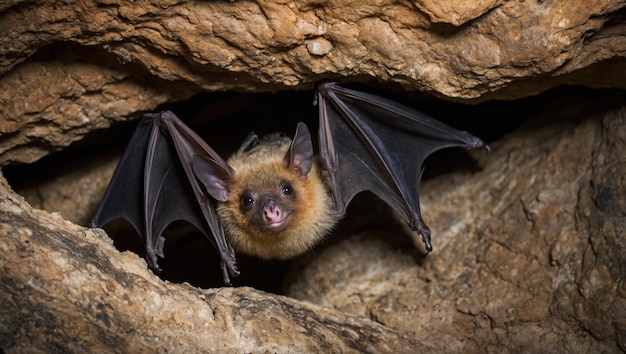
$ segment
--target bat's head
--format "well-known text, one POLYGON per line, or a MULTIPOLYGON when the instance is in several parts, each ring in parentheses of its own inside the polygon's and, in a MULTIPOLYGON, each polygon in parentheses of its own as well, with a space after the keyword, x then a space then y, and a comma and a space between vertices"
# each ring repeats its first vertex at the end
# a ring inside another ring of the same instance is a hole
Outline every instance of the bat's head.
POLYGON ((235 171, 235 177, 229 189, 228 200, 218 206, 218 213, 228 238, 235 250, 265 258, 288 258, 303 253, 324 237, 336 221, 331 217, 329 195, 316 168, 310 134, 305 125, 300 123, 293 140, 275 135, 267 138, 247 149, 241 150, 230 158, 228 163, 235 171))

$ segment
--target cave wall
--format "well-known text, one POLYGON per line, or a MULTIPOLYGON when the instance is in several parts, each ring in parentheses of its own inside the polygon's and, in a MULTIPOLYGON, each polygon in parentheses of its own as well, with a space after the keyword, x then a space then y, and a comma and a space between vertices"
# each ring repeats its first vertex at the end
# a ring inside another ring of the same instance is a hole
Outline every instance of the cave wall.
POLYGON ((537 93, 560 84, 582 84, 594 87, 624 87, 624 1, 480 1, 469 6, 463 2, 390 1, 353 2, 336 0, 277 3, 270 1, 202 2, 180 1, 157 2, 59 1, 52 3, 8 2, 2 7, 0 29, 0 101, 4 107, 0 114, 2 165, 12 161, 30 162, 80 139, 86 132, 105 127, 134 113, 153 109, 163 103, 186 99, 199 91, 232 90, 267 91, 310 88, 320 80, 361 81, 371 80, 398 84, 409 90, 418 90, 453 99, 471 102, 495 98, 519 98, 537 93))
MULTIPOLYGON (((89 137, 90 133, 206 91, 233 90, 255 92, 310 89, 321 80, 376 83, 396 92, 417 90, 444 99, 473 105, 493 99, 512 100, 537 95, 561 84, 585 86, 588 90, 567 89, 542 103, 540 111, 521 128, 490 143, 492 152, 471 152, 475 169, 449 170, 421 185, 423 214, 434 232, 436 252, 425 257, 418 240, 393 218, 378 219, 385 207, 368 201, 355 207, 364 217, 347 220, 328 245, 297 261, 285 281, 285 297, 249 288, 198 289, 189 285, 167 283, 150 272, 139 255, 116 250, 105 233, 74 224, 89 218, 116 163, 115 154, 93 153, 104 160, 76 160, 79 168, 46 180, 46 169, 34 173, 44 180, 33 189, 15 192, 4 178, 0 180, 0 319, 0 347, 9 352, 32 348, 42 351, 125 350, 273 352, 298 351, 397 352, 435 351, 626 352, 626 301, 624 260, 626 220, 626 111, 624 89, 626 30, 623 1, 479 1, 469 6, 464 1, 353 1, 273 2, 268 1, 154 2, 92 1, 35 3, 17 0, 0 4, 0 166, 31 163, 89 137), (65 209, 58 208, 57 200, 71 201, 65 209)), ((512 119, 505 109, 499 120, 512 119)))

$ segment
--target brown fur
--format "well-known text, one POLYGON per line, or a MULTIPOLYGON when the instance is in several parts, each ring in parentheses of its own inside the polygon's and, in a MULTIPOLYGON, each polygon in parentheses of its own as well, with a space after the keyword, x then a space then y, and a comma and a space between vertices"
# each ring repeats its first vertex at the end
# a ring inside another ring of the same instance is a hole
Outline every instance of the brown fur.
POLYGON ((284 157, 290 146, 290 139, 284 138, 275 140, 263 141, 249 151, 238 152, 229 158, 228 163, 235 171, 235 179, 230 188, 228 201, 220 204, 217 210, 220 219, 224 227, 227 238, 237 251, 267 259, 274 258, 289 258, 303 253, 322 240, 339 219, 330 211, 331 199, 319 173, 317 163, 315 163, 307 178, 303 179, 297 177, 284 161, 284 157), (250 217, 241 211, 240 203, 242 192, 249 191, 260 192, 277 190, 280 181, 288 180, 293 185, 295 192, 295 199, 285 202, 291 216, 284 229, 279 232, 271 231, 250 222, 250 217))

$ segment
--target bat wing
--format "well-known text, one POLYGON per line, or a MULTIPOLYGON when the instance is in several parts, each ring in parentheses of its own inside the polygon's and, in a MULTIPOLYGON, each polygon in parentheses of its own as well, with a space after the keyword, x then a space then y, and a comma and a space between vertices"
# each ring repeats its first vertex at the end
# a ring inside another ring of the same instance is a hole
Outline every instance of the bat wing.
POLYGON ((166 227, 174 221, 181 220, 187 221, 203 232, 216 248, 221 257, 222 269, 225 283, 230 284, 229 275, 236 276, 238 271, 235 265, 234 251, 226 241, 216 215, 214 201, 209 195, 224 198, 214 187, 217 183, 221 187, 232 175, 230 168, 206 143, 181 122, 171 111, 154 114, 146 114, 137 127, 121 159, 100 205, 91 222, 91 227, 100 227, 115 219, 122 218, 127 220, 140 235, 146 246, 146 257, 150 267, 158 270, 157 256, 163 257, 164 238, 162 234, 166 227), (209 177, 204 173, 212 173, 209 177))
POLYGON ((329 183, 335 205, 336 212, 343 214, 348 204, 357 193, 368 189, 396 210, 407 222, 412 229, 421 233, 427 251, 432 251, 429 229, 421 217, 419 202, 419 186, 424 160, 435 151, 449 147, 477 148, 485 145, 480 139, 466 132, 454 129, 424 114, 391 100, 375 95, 342 87, 335 83, 323 83, 318 88, 318 101, 320 113, 320 155, 322 163, 328 172, 329 183))

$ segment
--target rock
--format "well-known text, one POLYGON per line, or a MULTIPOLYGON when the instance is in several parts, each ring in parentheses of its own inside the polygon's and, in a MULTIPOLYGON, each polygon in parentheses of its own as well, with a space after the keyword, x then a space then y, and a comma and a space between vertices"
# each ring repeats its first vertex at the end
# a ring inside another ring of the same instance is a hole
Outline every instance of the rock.
POLYGON ((463 1, 454 1, 456 0, 443 1, 415 0, 414 3, 421 11, 428 15, 431 21, 435 23, 441 22, 448 23, 458 26, 462 25, 467 22, 475 19, 492 9, 505 3, 503 0, 497 1, 491 0, 467 2, 463 1))
POLYGON ((272 1, 200 2, 174 1, 158 3, 136 2, 59 1, 52 3, 27 3, 15 1, 0 8, 0 75, 0 103, 7 108, 0 113, 0 131, 5 137, 0 145, 1 165, 12 161, 31 162, 80 138, 85 132, 110 125, 112 120, 124 119, 133 113, 153 109, 162 103, 185 99, 202 90, 249 90, 260 91, 311 88, 315 82, 326 79, 356 81, 374 80, 397 83, 409 89, 424 91, 457 100, 480 101, 492 98, 517 98, 534 94, 563 83, 603 87, 624 87, 624 25, 619 11, 626 1, 597 2, 575 1, 485 1, 469 5, 453 0, 442 2, 416 1, 414 5, 392 1, 355 4, 338 0, 333 2, 276 3, 272 1), (67 58, 68 47, 78 54, 67 58))
POLYGON ((473 98, 508 87, 514 82, 537 76, 560 76, 608 59, 621 57, 626 45, 621 32, 623 24, 617 20, 624 1, 590 3, 582 1, 557 2, 543 1, 485 1, 468 5, 463 2, 451 0, 443 2, 416 1, 414 6, 396 2, 365 2, 358 6, 342 1, 315 3, 277 3, 269 1, 203 3, 176 1, 155 5, 143 2, 125 2, 102 6, 92 0, 77 5, 70 1, 47 4, 30 4, 6 8, 3 13, 0 71, 5 72, 46 44, 70 40, 88 46, 104 48, 117 55, 121 64, 131 62, 142 63, 153 75, 169 81, 184 79, 208 90, 235 88, 261 89, 289 86, 310 87, 312 82, 324 77, 368 76, 455 98, 473 98), (332 44, 333 50, 322 56, 309 52, 307 43, 318 39, 332 44), (448 22, 458 27, 432 24, 429 19, 435 22, 448 22))
POLYGON ((430 350, 428 346, 367 319, 347 315, 311 304, 246 288, 228 288, 203 290, 184 284, 170 284, 159 279, 147 269, 146 263, 133 253, 116 251, 111 241, 102 231, 89 229, 75 225, 54 214, 32 208, 10 189, 5 179, 0 177, 0 249, 3 253, 0 263, 0 316, 0 347, 7 351, 55 350, 69 352, 87 351, 94 352, 111 350, 129 352, 145 351, 230 352, 317 352, 331 350, 343 352, 407 352, 430 350))
MULTIPOLYGON (((582 350, 589 352, 613 352, 624 348, 625 293, 622 280, 624 245, 621 235, 624 226, 625 165, 622 157, 625 153, 626 97, 623 93, 583 91, 559 96, 519 130, 492 144, 490 152, 471 151, 481 167, 479 172, 446 173, 423 182, 421 203, 425 220, 432 227, 434 252, 426 257, 418 236, 406 232, 402 223, 394 219, 385 205, 370 198, 358 198, 340 227, 329 238, 328 244, 297 261, 286 281, 286 294, 293 298, 378 322, 409 338, 413 338, 442 352, 492 349, 496 351, 553 352, 582 350)), ((19 190, 32 202, 51 211, 60 211, 64 217, 85 224, 99 199, 115 161, 105 164, 88 164, 78 158, 76 168, 38 185, 36 189, 19 190)), ((242 273, 255 271, 242 265, 242 273)))
POLYGON ((0 112, 0 155, 0 165, 9 162, 32 162, 52 152, 57 151, 84 137, 88 132, 108 127, 115 122, 138 116, 140 112, 152 109, 157 104, 189 97, 193 91, 180 83, 167 82, 169 90, 162 90, 163 84, 160 79, 136 76, 142 71, 135 65, 120 65, 114 56, 101 50, 91 50, 73 45, 60 45, 56 48, 49 47, 0 77, 0 98, 3 108, 0 112))
MULTIPOLYGON (((61 351, 98 351, 115 347, 130 351, 325 351, 386 352, 442 351, 605 352, 626 351, 626 295, 623 282, 626 177, 624 161, 625 94, 599 90, 564 96, 522 129, 492 144, 491 154, 475 153, 482 170, 443 174, 421 186, 424 218, 433 229, 434 253, 425 257, 420 245, 376 203, 366 203, 359 221, 346 220, 329 246, 299 261, 289 279, 288 298, 247 288, 201 290, 188 285, 170 284, 154 276, 136 254, 116 250, 104 233, 75 225, 87 222, 115 165, 115 158, 72 146, 84 156, 76 169, 50 177, 47 168, 32 173, 46 179, 33 188, 20 190, 39 209, 33 209, 0 178, 0 329, 1 349, 52 348, 61 351)), ((29 2, 15 0, 0 7, 0 166, 31 162, 80 141, 89 145, 90 133, 207 91, 269 91, 310 89, 321 80, 379 82, 393 90, 415 90, 466 103, 531 96, 561 84, 625 88, 624 1, 484 1, 468 4, 459 1, 293 2, 252 1, 210 2, 81 1, 29 2)), ((496 124, 506 124, 512 116, 506 108, 496 124)))
POLYGON ((450 175, 427 181, 421 188, 424 219, 432 226, 434 252, 428 256, 412 251, 406 240, 411 237, 398 227, 373 228, 339 241, 299 268, 287 292, 290 296, 372 319, 429 343, 446 352, 486 351, 559 352, 616 352, 625 349, 626 294, 623 281, 626 242, 622 236, 626 226, 626 161, 626 94, 599 92, 594 94, 569 94, 557 100, 521 129, 492 145, 489 156, 480 155, 484 170, 471 176, 450 175))

